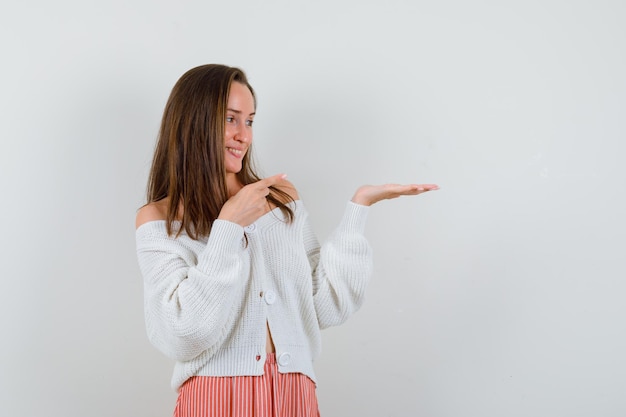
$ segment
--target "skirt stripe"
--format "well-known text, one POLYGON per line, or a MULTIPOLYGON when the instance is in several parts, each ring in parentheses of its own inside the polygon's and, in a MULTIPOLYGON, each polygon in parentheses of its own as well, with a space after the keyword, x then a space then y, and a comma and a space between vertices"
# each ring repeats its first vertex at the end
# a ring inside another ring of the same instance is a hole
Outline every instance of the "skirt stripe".
POLYGON ((268 354, 264 369, 264 375, 258 376, 212 377, 196 376, 187 380, 180 389, 173 417, 319 417, 318 405, 314 382, 305 375, 297 373, 283 374, 279 372, 274 354, 268 354))

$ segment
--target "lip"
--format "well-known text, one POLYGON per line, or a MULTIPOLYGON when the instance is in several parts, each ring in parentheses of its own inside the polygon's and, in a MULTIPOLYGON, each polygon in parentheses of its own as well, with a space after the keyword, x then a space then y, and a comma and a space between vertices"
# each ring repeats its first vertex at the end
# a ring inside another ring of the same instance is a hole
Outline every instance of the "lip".
POLYGON ((239 159, 243 158, 246 152, 246 150, 241 148, 235 147, 226 147, 226 151, 232 156, 239 159))

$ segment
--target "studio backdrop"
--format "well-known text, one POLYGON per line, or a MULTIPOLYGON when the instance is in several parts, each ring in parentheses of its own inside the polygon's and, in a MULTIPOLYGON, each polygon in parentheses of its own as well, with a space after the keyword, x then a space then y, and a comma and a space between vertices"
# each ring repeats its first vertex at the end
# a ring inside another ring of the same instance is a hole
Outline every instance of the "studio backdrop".
POLYGON ((339 221, 345 204, 359 185, 382 183, 438 183, 441 191, 385 202, 371 208, 366 232, 374 251, 375 269, 363 308, 343 326, 323 331, 323 356, 315 363, 322 416, 539 417, 626 416, 626 221, 626 167, 626 4, 622 1, 401 1, 99 1, 36 1, 0 5, 0 121, 0 186, 2 196, 0 402, 3 416, 169 416, 177 396, 169 387, 173 363, 149 344, 144 327, 142 281, 135 256, 134 217, 145 200, 146 181, 163 108, 173 84, 188 69, 209 62, 243 67, 258 95, 254 150, 263 176, 284 172, 299 190, 320 240, 324 240, 339 221))

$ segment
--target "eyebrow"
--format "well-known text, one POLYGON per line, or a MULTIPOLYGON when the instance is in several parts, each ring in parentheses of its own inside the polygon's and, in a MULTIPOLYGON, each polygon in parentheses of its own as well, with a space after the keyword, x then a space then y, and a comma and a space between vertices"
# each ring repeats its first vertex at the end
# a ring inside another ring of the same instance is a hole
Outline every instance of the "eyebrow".
MULTIPOLYGON (((227 108, 227 111, 229 111, 233 112, 237 114, 242 114, 242 111, 229 108, 227 108)), ((250 112, 250 116, 252 116, 256 114, 255 112, 251 113, 250 112)))

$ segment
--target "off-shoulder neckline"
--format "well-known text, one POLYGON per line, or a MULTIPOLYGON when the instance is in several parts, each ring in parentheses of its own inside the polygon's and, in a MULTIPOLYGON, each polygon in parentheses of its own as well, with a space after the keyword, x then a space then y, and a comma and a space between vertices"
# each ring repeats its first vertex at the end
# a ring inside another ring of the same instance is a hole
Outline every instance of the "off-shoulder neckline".
MULTIPOLYGON (((281 216, 277 219, 281 220, 285 220, 283 213, 280 211, 280 207, 275 207, 267 212, 257 219, 254 223, 258 225, 264 225, 268 220, 271 221, 271 215, 275 215, 272 217, 281 216)), ((164 229, 167 221, 164 219, 159 219, 155 220, 151 220, 144 223, 137 227, 135 231, 137 233, 143 229, 147 229, 160 228, 164 229)), ((302 203, 300 199, 299 199, 288 202, 286 205, 293 209, 298 208, 302 203)), ((173 224, 178 224, 181 222, 178 220, 174 220, 173 224)))

